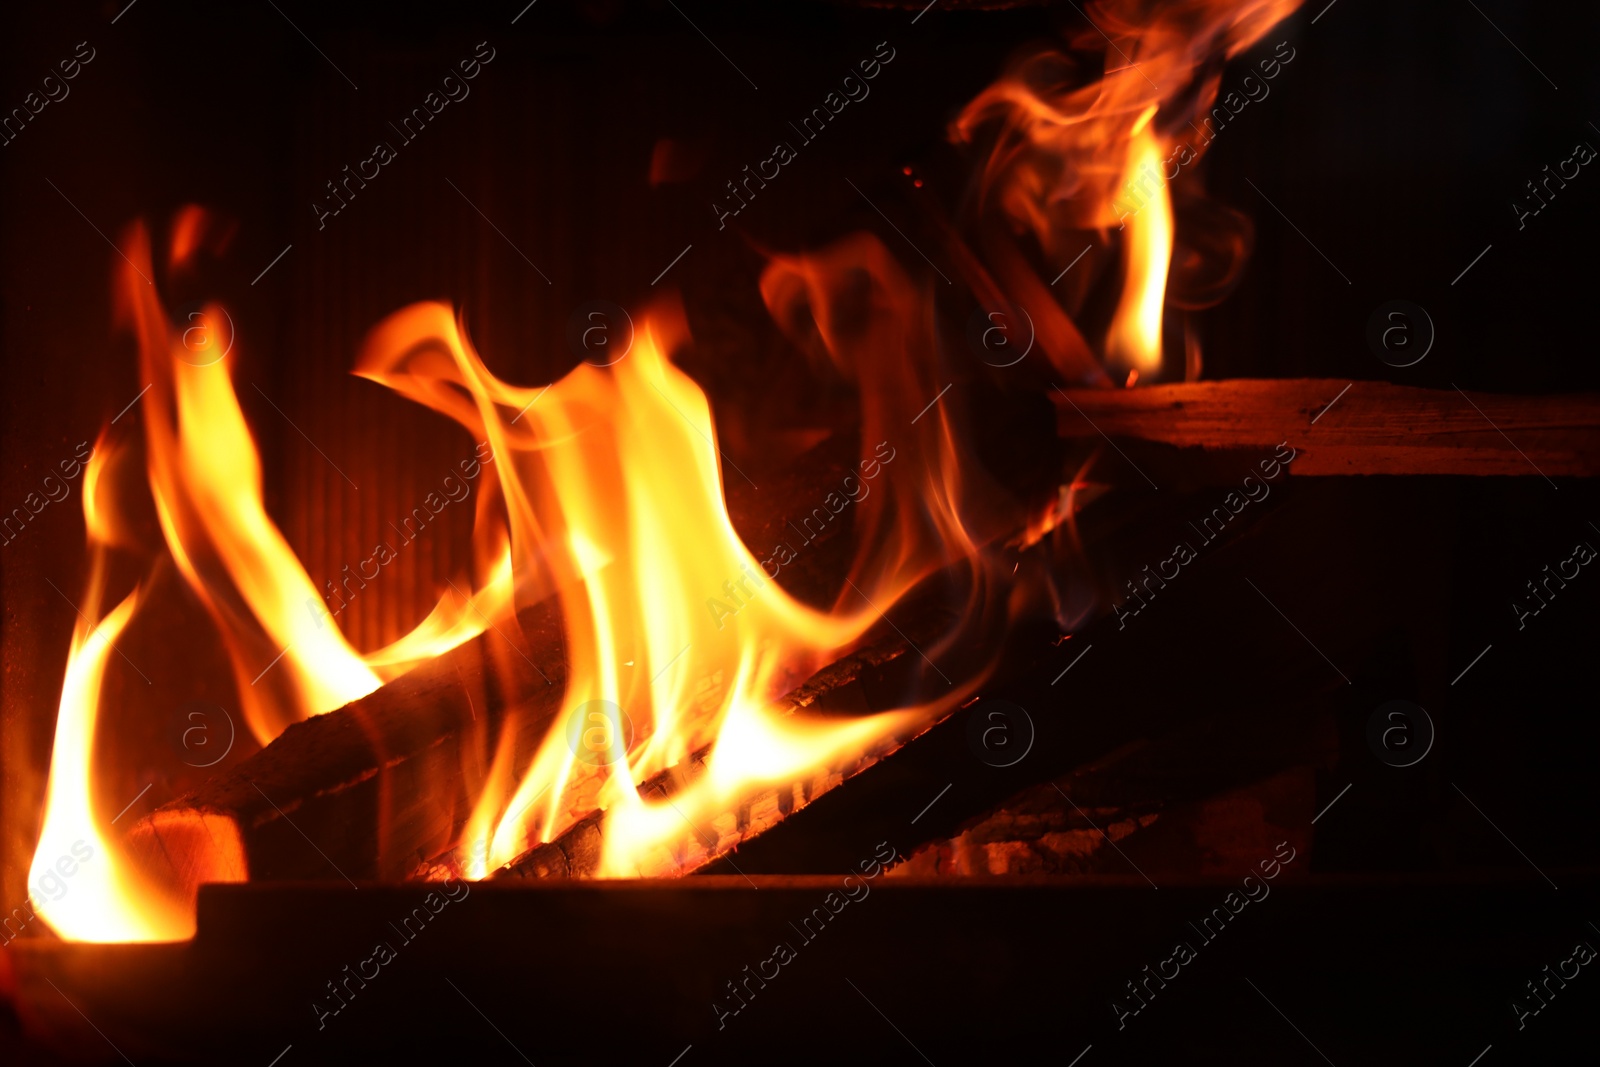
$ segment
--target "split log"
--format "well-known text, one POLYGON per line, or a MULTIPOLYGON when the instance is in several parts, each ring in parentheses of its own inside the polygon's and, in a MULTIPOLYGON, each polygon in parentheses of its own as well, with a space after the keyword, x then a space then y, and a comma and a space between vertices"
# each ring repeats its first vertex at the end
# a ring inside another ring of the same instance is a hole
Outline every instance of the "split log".
POLYGON ((1436 475, 1592 477, 1600 473, 1600 394, 1516 396, 1427 389, 1376 382, 1346 382, 1335 379, 1236 380, 1117 390, 1057 390, 1058 433, 1072 438, 1128 438, 1206 452, 1244 451, 1262 455, 1286 440, 1300 453, 1289 469, 1293 475, 1436 475))
MULTIPOLYGON (((515 710, 517 751, 532 752, 561 711, 567 671, 559 614, 552 600, 519 611, 515 627, 504 623, 337 711, 296 723, 263 749, 186 795, 163 805, 129 830, 126 850, 154 881, 191 903, 199 884, 207 881, 321 879, 400 881, 454 844, 468 816, 508 711, 515 710)), ((727 491, 730 516, 743 541, 761 556, 787 537, 789 522, 802 522, 855 466, 851 442, 837 437, 816 447, 782 471, 761 477, 762 491, 731 484, 727 491)), ((833 598, 848 564, 850 514, 846 511, 810 540, 777 579, 790 594, 819 605, 833 598)))

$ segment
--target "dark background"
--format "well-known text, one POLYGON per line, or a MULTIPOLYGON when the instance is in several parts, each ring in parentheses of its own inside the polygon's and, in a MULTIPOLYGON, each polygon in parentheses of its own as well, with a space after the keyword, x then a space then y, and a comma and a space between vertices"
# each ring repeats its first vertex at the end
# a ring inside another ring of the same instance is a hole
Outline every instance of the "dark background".
MULTIPOLYGON (((731 458, 754 474, 767 462, 751 427, 828 421, 837 394, 803 381, 758 302, 761 250, 812 247, 856 227, 873 227, 913 273, 925 264, 844 179, 855 182, 949 273, 907 199, 931 193, 953 207, 962 190, 944 186, 913 195, 899 169, 910 162, 949 173, 944 126, 1025 43, 1084 26, 1071 5, 988 12, 869 10, 829 3, 535 3, 484 5, 137 2, 30 6, 0 15, 0 107, 10 109, 83 40, 97 56, 0 156, 0 320, 3 354, 0 488, 7 511, 139 392, 133 344, 111 328, 110 274, 125 226, 142 217, 160 234, 179 205, 200 202, 238 225, 230 247, 200 275, 238 325, 238 392, 265 454, 269 507, 317 580, 364 556, 385 521, 419 499, 470 446, 462 433, 347 373, 364 332, 391 310, 425 297, 459 304, 490 367, 513 382, 550 381, 577 361, 565 334, 574 308, 596 298, 637 309, 669 287, 681 293, 697 343, 685 363, 710 390, 731 458), (710 206, 731 179, 885 39, 897 50, 865 101, 851 107, 723 232, 710 206), (389 128, 485 39, 497 55, 414 143, 401 146, 389 128), (376 138, 395 144, 400 155, 321 231, 311 206, 342 167, 368 156, 376 138), (647 181, 654 145, 667 136, 701 157, 695 177, 656 188, 647 181)), ((1600 147, 1594 40, 1600 13, 1575 7, 1550 12, 1493 0, 1394 5, 1361 0, 1312 1, 1253 51, 1289 39, 1297 57, 1216 140, 1200 173, 1213 196, 1256 220, 1256 251, 1235 293, 1198 317, 1209 377, 1331 377, 1505 393, 1594 390, 1592 242, 1600 199, 1588 167, 1521 231, 1511 204, 1581 141, 1600 147), (1398 298, 1425 306, 1438 333, 1427 360, 1400 371, 1377 360, 1363 337, 1374 308, 1398 298)), ((1448 783, 1459 783, 1529 855, 1556 868, 1595 863, 1593 596, 1587 573, 1521 633, 1509 605, 1528 579, 1600 535, 1591 488, 1526 480, 1415 480, 1429 524, 1393 520, 1395 550, 1431 559, 1447 586, 1421 575, 1370 606, 1374 623, 1428 612, 1445 640, 1432 690, 1448 697, 1439 766, 1421 794, 1370 789, 1347 799, 1362 817, 1326 839, 1324 870, 1397 872, 1488 866, 1526 872, 1522 859, 1463 809, 1448 783), (1489 643, 1495 647, 1459 687, 1443 684, 1489 643)), ((2 890, 17 898, 33 843, 72 608, 84 584, 81 503, 75 490, 3 549, 2 890)), ((352 606, 346 632, 367 648, 410 626, 434 584, 466 547, 466 510, 425 537, 401 581, 352 606)), ((227 681, 203 635, 176 624, 129 637, 129 657, 156 665, 156 706, 227 697, 227 681)), ((181 768, 152 757, 137 776, 171 795, 181 768)), ((1338 542, 1293 548, 1310 568, 1337 564, 1338 542)), ((1369 707, 1345 715, 1353 754, 1369 707)), ((107 727, 164 737, 166 723, 107 727)), ((1381 528, 1391 519, 1377 510, 1358 519, 1381 528)))

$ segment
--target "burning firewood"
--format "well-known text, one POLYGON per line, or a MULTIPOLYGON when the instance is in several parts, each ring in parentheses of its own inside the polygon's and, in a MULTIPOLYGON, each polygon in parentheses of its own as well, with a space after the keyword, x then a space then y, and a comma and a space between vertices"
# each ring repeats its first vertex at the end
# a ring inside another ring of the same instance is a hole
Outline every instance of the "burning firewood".
POLYGON ((467 807, 474 727, 500 720, 507 700, 520 704, 524 730, 542 731, 559 710, 566 675, 555 614, 543 605, 520 613, 521 634, 531 651, 493 657, 491 649, 508 641, 491 632, 415 670, 340 710, 297 723, 239 766, 153 812, 129 830, 126 847, 148 875, 177 895, 191 897, 202 881, 253 879, 370 879, 403 877, 419 858, 449 846, 467 807))
MULTIPOLYGON (((130 834, 135 847, 181 886, 231 871, 257 878, 405 878, 430 869, 459 870, 462 858, 448 853, 460 833, 475 783, 468 729, 481 714, 496 722, 511 705, 521 705, 518 745, 532 747, 561 710, 566 670, 555 611, 542 605, 518 617, 529 652, 498 656, 510 674, 488 671, 488 648, 505 639, 492 632, 339 711, 298 724, 239 768, 155 812, 130 834), (472 693, 486 693, 487 707, 475 706, 472 693)), ((1341 396, 1338 383, 1240 381, 1156 387, 1136 391, 1078 390, 1062 395, 1060 423, 1063 436, 1104 433, 1199 449, 1261 449, 1290 438, 1301 453, 1291 469, 1300 474, 1403 473, 1525 474, 1534 463, 1547 475, 1594 474, 1595 406, 1589 398, 1478 398, 1479 413, 1462 395, 1360 382, 1341 396), (1513 447, 1485 423, 1485 415, 1513 436, 1513 447)), ((900 738, 861 753, 853 765, 824 767, 805 780, 767 788, 707 823, 691 824, 643 863, 642 874, 682 873, 714 861, 905 742, 900 738)), ((844 465, 837 456, 811 455, 787 483, 768 478, 768 500, 783 498, 785 506, 762 512, 753 492, 730 487, 730 504, 748 541, 760 545, 837 478, 844 465)), ((513 864, 513 873, 529 877, 583 877, 597 872, 604 815, 595 807, 562 833, 513 864)), ((846 656, 791 693, 779 706, 804 709, 905 652, 898 641, 846 656)), ((831 538, 787 572, 791 588, 822 600, 836 581, 841 561, 826 548, 831 538)), ((663 798, 704 773, 708 750, 640 784, 641 796, 663 798)))
MULTIPOLYGON (((197 790, 162 806, 131 829, 126 846, 155 881, 190 899, 202 881, 299 878, 402 879, 455 843, 483 775, 482 739, 492 737, 515 708, 515 744, 531 751, 563 709, 567 671, 559 616, 553 600, 519 611, 516 627, 495 628, 339 710, 296 723, 260 751, 197 790)), ((762 477, 762 492, 729 486, 729 511, 742 537, 754 547, 780 541, 789 522, 802 522, 851 467, 850 443, 836 438, 813 449, 785 471, 762 477)), ((813 533, 803 552, 782 570, 783 584, 793 595, 821 602, 832 596, 843 572, 848 516, 842 515, 813 533)), ((794 707, 808 704, 825 671, 790 698, 794 707)))
MULTIPOLYGON (((690 872, 723 856, 895 750, 909 738, 885 738, 876 746, 853 753, 845 763, 817 768, 802 779, 781 783, 747 796, 705 825, 697 826, 685 816, 682 832, 641 857, 637 872, 640 877, 673 877, 690 872)), ((507 876, 530 878, 583 878, 600 872, 605 811, 596 810, 556 838, 533 849, 506 869, 507 876)), ((911 649, 908 641, 901 637, 872 646, 846 656, 820 671, 778 703, 780 711, 792 712, 840 699, 867 673, 899 659, 911 649)), ((640 794, 651 801, 668 800, 682 786, 706 773, 711 748, 699 749, 690 759, 641 783, 640 794)))
MULTIPOLYGON (((498 723, 509 707, 520 706, 517 744, 530 750, 561 712, 566 676, 558 617, 550 605, 522 611, 516 653, 492 649, 507 639, 493 631, 339 711, 298 724, 233 771, 153 813, 130 833, 131 847, 168 882, 192 890, 200 881, 219 877, 396 879, 431 869, 459 869, 461 857, 451 855, 481 775, 470 739, 475 720, 498 723)), ((1291 469, 1298 474, 1403 473, 1527 474, 1535 464, 1546 475, 1595 474, 1596 408, 1591 398, 1477 398, 1478 411, 1463 395, 1360 382, 1341 395, 1339 383, 1238 381, 1154 387, 1135 391, 1077 390, 1061 395, 1060 432, 1066 437, 1103 433, 1204 450, 1260 449, 1290 438, 1301 453, 1291 469), (1517 444, 1507 444, 1486 419, 1507 432, 1517 444)), ((862 752, 851 766, 825 766, 806 779, 767 788, 708 822, 690 824, 642 863, 641 874, 682 873, 710 863, 904 743, 903 736, 862 752)), ((747 541, 763 545, 837 480, 845 465, 835 443, 806 458, 789 479, 765 479, 767 494, 729 487, 730 506, 747 541)), ((512 872, 529 877, 584 877, 598 870, 603 814, 595 806, 558 836, 515 862, 512 872)), ((905 653, 897 641, 846 656, 791 693, 779 706, 803 709, 905 653)), ((834 587, 842 564, 832 530, 793 567, 784 569, 791 589, 821 601, 834 587)), ((640 784, 641 796, 662 799, 704 773, 708 750, 640 784)))

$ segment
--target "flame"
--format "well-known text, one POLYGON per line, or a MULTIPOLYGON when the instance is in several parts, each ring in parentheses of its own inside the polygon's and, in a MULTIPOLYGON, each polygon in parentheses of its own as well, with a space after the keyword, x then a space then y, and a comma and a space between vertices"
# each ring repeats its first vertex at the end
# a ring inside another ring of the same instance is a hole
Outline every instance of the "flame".
POLYGON ((1153 104, 1145 113, 1130 143, 1126 181, 1129 186, 1155 175, 1155 188, 1149 201, 1127 222, 1128 232, 1124 288, 1109 331, 1106 346, 1107 362, 1116 367, 1131 367, 1130 386, 1140 371, 1150 374, 1160 369, 1162 354, 1161 336, 1167 277, 1173 246, 1173 220, 1171 198, 1165 182, 1161 180, 1162 148, 1147 124, 1157 111, 1153 104))
POLYGON ((140 604, 141 591, 136 589, 96 622, 91 623, 104 594, 112 523, 103 504, 103 473, 111 454, 103 436, 87 464, 83 497, 91 560, 88 594, 72 635, 59 705, 42 829, 29 873, 30 905, 63 939, 109 942, 176 940, 192 934, 192 920, 151 887, 143 886, 133 867, 124 861, 93 805, 93 754, 101 690, 109 655, 140 604))
MULTIPOLYGON (((546 386, 516 386, 493 375, 447 306, 428 302, 400 310, 372 331, 356 372, 456 421, 494 457, 477 508, 466 593, 452 582, 420 625, 384 649, 357 651, 322 608, 323 597, 264 506, 261 462, 234 387, 233 323, 217 303, 175 322, 153 284, 149 234, 136 225, 123 243, 118 309, 139 343, 147 480, 163 541, 150 572, 168 555, 223 637, 248 725, 263 744, 297 720, 334 710, 473 637, 524 604, 555 597, 564 630, 567 674, 559 712, 550 723, 523 723, 529 708, 510 708, 458 844, 470 877, 480 878, 599 807, 604 810, 601 876, 663 871, 661 857, 756 793, 905 738, 970 697, 985 668, 951 680, 937 664, 942 653, 1027 595, 990 578, 1001 536, 1018 552, 1046 541, 1076 544, 1075 510, 1099 488, 1086 479, 1090 460, 1047 510, 1022 508, 972 465, 941 344, 938 309, 928 284, 914 281, 874 236, 854 233, 819 251, 769 257, 761 297, 792 341, 860 393, 861 466, 817 510, 854 507, 855 556, 831 609, 794 598, 775 579, 797 550, 762 558, 739 539, 724 504, 723 479, 738 471, 722 452, 707 396, 671 358, 688 337, 680 308, 663 302, 640 316, 632 349, 606 367, 583 364, 546 386), (970 598, 951 631, 919 653, 934 691, 897 710, 848 717, 815 715, 782 699, 799 681, 864 641, 892 607, 935 573, 959 573, 970 598), (640 791, 650 777, 703 760, 705 769, 663 800, 640 791), (529 725, 543 732, 524 750, 529 725)), ((1180 136, 1217 99, 1222 61, 1239 54, 1297 6, 1299 0, 1100 0, 1087 6, 1093 29, 1068 52, 1036 50, 971 102, 950 127, 958 142, 994 135, 978 176, 978 196, 1059 267, 1083 252, 1072 231, 1122 232, 1123 287, 1105 338, 1104 356, 1132 384, 1160 375, 1164 308, 1198 306, 1185 278, 1220 293, 1227 279, 1201 269, 1204 250, 1188 244, 1172 272, 1177 238, 1169 161, 1180 136), (1100 53, 1084 78, 1080 58, 1100 53)), ((108 650, 133 621, 151 586, 148 579, 97 620, 110 550, 139 548, 134 528, 104 508, 112 447, 92 458, 83 495, 92 565, 87 603, 67 656, 44 820, 29 879, 42 886, 65 855, 80 869, 67 894, 35 904, 63 937, 107 942, 187 937, 193 914, 125 858, 93 799, 94 740, 108 650)), ((180 274, 228 239, 199 208, 174 220, 167 265, 180 274)), ((1223 211, 1211 244, 1243 259, 1223 211)), ((243 879, 247 871, 213 870, 213 879, 243 879)), ((1062 599, 1056 616, 1088 608, 1062 599)))
POLYGON ((773 700, 862 635, 931 562, 912 568, 906 545, 891 546, 897 569, 849 607, 827 612, 806 606, 786 593, 736 534, 723 502, 723 464, 706 395, 667 356, 683 329, 672 311, 655 310, 642 318, 629 356, 606 369, 584 364, 547 387, 518 387, 495 378, 444 305, 423 303, 396 314, 376 329, 357 371, 447 415, 492 445, 521 585, 559 595, 569 674, 562 714, 518 775, 507 731, 463 840, 470 875, 480 877, 540 840, 548 840, 595 805, 608 810, 602 874, 635 874, 640 856, 734 796, 830 761, 907 727, 922 711, 895 712, 825 723, 774 711, 773 700), (642 799, 638 784, 709 746, 708 774, 664 804, 642 799))
POLYGON ((990 135, 994 141, 978 175, 979 202, 993 203, 1015 230, 1030 232, 1059 271, 1082 245, 1081 230, 1097 231, 1104 243, 1118 227, 1124 232, 1125 285, 1104 347, 1108 363, 1141 372, 1139 380, 1152 380, 1161 362, 1161 319, 1174 243, 1172 195, 1174 149, 1181 168, 1200 158, 1209 143, 1199 125, 1218 96, 1223 62, 1238 55, 1299 6, 1299 0, 1184 0, 1155 6, 1143 0, 1100 0, 1085 6, 1089 24, 1070 52, 1042 47, 1023 56, 995 83, 972 100, 950 126, 951 139, 970 145, 990 135), (1096 52, 1104 74, 1086 79, 1082 72, 1093 67, 1096 52))
MULTIPOLYGON (((166 550, 216 622, 228 647, 246 719, 263 744, 297 719, 333 710, 481 632, 513 603, 512 571, 503 529, 489 522, 474 533, 486 582, 469 594, 451 587, 421 624, 389 646, 362 655, 307 605, 322 605, 315 587, 263 505, 261 465, 231 381, 231 338, 217 327, 228 319, 222 307, 212 304, 182 323, 169 319, 154 288, 141 283, 151 270, 148 234, 137 225, 126 238, 129 260, 121 276, 122 311, 139 341, 141 372, 151 383, 143 395, 148 481, 166 550), (280 672, 272 683, 256 686, 275 666, 280 672)), ((138 588, 96 623, 88 622, 103 597, 109 549, 139 547, 130 523, 107 506, 122 449, 106 447, 104 435, 84 474, 84 510, 92 563, 87 603, 72 639, 58 712, 44 820, 29 879, 36 885, 64 877, 57 863, 74 869, 64 896, 33 903, 52 928, 69 940, 146 941, 187 937, 194 931, 190 902, 172 894, 177 887, 151 884, 99 822, 90 789, 96 725, 108 651, 133 619, 145 596, 138 588)), ((172 262, 185 264, 207 222, 193 209, 185 209, 174 228, 172 262)), ((242 880, 247 871, 213 868, 204 880, 242 880)))
MULTIPOLYGON (((668 356, 687 337, 679 311, 663 307, 644 315, 628 357, 606 368, 584 364, 546 387, 518 387, 494 377, 444 305, 423 303, 401 311, 375 329, 357 371, 456 420, 491 450, 494 492, 481 495, 473 548, 483 584, 469 595, 446 595, 418 628, 386 648, 362 655, 306 605, 319 603, 313 584, 263 505, 261 464, 232 383, 233 351, 216 304, 181 324, 169 318, 154 287, 134 283, 151 261, 147 234, 136 226, 128 238, 121 309, 140 345, 148 484, 166 550, 224 637, 248 721, 264 741, 298 718, 336 708, 480 631, 515 601, 557 596, 567 643, 568 679, 560 715, 531 754, 516 750, 518 709, 512 711, 466 827, 470 874, 480 877, 599 806, 608 812, 602 875, 630 875, 666 840, 766 783, 782 781, 905 734, 970 694, 973 678, 920 706, 846 719, 808 715, 778 701, 785 692, 859 641, 918 580, 953 561, 975 559, 987 534, 960 517, 975 482, 961 471, 955 421, 945 405, 930 415, 919 397, 940 393, 924 357, 934 343, 931 294, 915 286, 876 239, 861 234, 817 256, 774 259, 763 286, 776 315, 794 298, 809 303, 824 348, 871 395, 862 429, 881 441, 821 507, 856 506, 863 547, 832 611, 809 607, 778 586, 774 567, 740 542, 723 502, 724 463, 706 395, 668 356), (667 802, 642 798, 639 782, 706 752, 706 773, 667 802), (864 264, 874 307, 864 332, 841 303, 859 299, 864 264), (911 400, 929 416, 916 426, 911 400)), ((43 865, 68 827, 102 853, 86 797, 99 673, 106 661, 90 641, 96 632, 111 640, 134 617, 137 593, 74 644, 57 743, 51 810, 35 861, 43 865)), ((129 941, 182 935, 192 917, 108 862, 106 901, 94 926, 60 926, 67 936, 129 941)), ((91 508, 85 515, 95 544, 134 543, 126 524, 91 508)), ((85 478, 95 496, 106 477, 98 465, 85 478)), ((242 879, 244 871, 212 871, 214 879, 242 879)))
POLYGON ((203 208, 193 204, 183 206, 176 212, 172 225, 170 248, 170 259, 175 266, 188 264, 201 244, 202 237, 207 227, 208 217, 203 208))
MULTIPOLYGON (((329 620, 321 595, 264 506, 260 460, 232 383, 232 331, 219 328, 229 319, 221 306, 209 305, 186 323, 173 323, 153 286, 139 285, 138 263, 149 273, 149 239, 142 226, 134 228, 122 277, 124 309, 139 342, 141 373, 151 385, 144 398, 149 484, 165 541, 179 570, 218 624, 230 654, 246 720, 263 744, 297 720, 336 709, 377 689, 382 683, 482 632, 510 603, 509 561, 501 549, 488 584, 470 596, 448 588, 429 617, 390 646, 365 654, 357 652, 329 620)), ((187 251, 199 222, 188 221, 176 231, 174 254, 187 251)), ((495 544, 492 532, 478 536, 479 544, 495 544)))

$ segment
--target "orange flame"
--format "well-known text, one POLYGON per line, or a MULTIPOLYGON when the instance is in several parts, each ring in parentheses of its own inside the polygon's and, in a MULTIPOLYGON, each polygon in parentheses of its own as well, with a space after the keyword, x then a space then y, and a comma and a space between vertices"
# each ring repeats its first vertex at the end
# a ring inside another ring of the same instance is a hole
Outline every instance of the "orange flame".
MULTIPOLYGON (((734 797, 905 729, 925 709, 825 723, 772 712, 772 701, 840 650, 857 641, 899 595, 938 560, 912 565, 911 547, 886 539, 885 577, 860 591, 853 608, 824 613, 801 604, 781 588, 735 533, 723 503, 721 458, 706 396, 667 356, 683 328, 673 313, 657 310, 642 320, 629 355, 606 369, 584 364, 548 387, 517 387, 493 377, 445 306, 423 303, 396 314, 375 330, 358 372, 449 416, 493 446, 521 586, 559 594, 570 675, 560 717, 519 775, 504 741, 462 842, 475 878, 515 858, 534 841, 548 840, 596 804, 608 811, 602 874, 628 875, 660 840, 734 797), (665 803, 646 803, 637 783, 710 745, 709 774, 665 803)), ((951 546, 957 555, 972 548, 958 537, 951 546)))
MULTIPOLYGON (((222 634, 248 723, 263 744, 296 720, 333 710, 480 633, 519 604, 556 596, 568 646, 563 710, 531 753, 518 750, 513 708, 462 835, 471 877, 481 877, 598 807, 605 809, 602 876, 661 871, 663 848, 755 792, 912 732, 966 700, 982 677, 946 678, 935 660, 954 638, 918 653, 946 685, 940 695, 895 711, 844 718, 778 711, 781 694, 855 644, 929 574, 962 564, 971 580, 962 633, 981 623, 1007 591, 988 580, 989 544, 1022 526, 1024 546, 1055 532, 1068 539, 1087 467, 1048 512, 1029 514, 965 462, 958 402, 941 367, 936 302, 873 236, 855 233, 818 252, 772 257, 760 285, 768 309, 790 338, 860 390, 862 464, 824 504, 855 507, 856 555, 832 611, 793 598, 737 536, 723 501, 724 462, 707 396, 670 358, 687 333, 680 311, 663 304, 641 318, 631 350, 605 368, 584 364, 544 387, 513 386, 492 374, 446 306, 429 303, 402 309, 372 331, 357 372, 456 421, 492 451, 495 487, 479 497, 468 592, 444 591, 430 616, 396 643, 360 653, 320 609, 321 595, 263 504, 261 463, 234 389, 232 324, 218 304, 174 323, 152 284, 150 239, 141 225, 125 241, 119 305, 139 344, 149 486, 167 552, 222 634), (664 802, 644 799, 640 783, 705 751, 708 771, 664 802)), ((997 127, 978 190, 1052 259, 1079 254, 1066 232, 1125 226, 1124 283, 1104 352, 1133 381, 1153 379, 1162 365, 1162 320, 1176 235, 1165 160, 1179 129, 1216 99, 1220 67, 1296 7, 1299 0, 1183 0, 1155 9, 1143 0, 1101 0, 1088 6, 1098 36, 1087 47, 1118 56, 1095 81, 1077 86, 1073 58, 1038 51, 970 103, 951 128, 962 142, 997 127), (1131 212, 1118 188, 1144 188, 1131 212)), ((44 822, 30 877, 43 880, 64 855, 90 854, 70 892, 39 909, 63 937, 110 942, 187 936, 194 918, 122 859, 91 798, 94 737, 108 648, 133 620, 148 582, 98 620, 75 628, 62 691, 44 822)), ((84 482, 92 563, 87 616, 99 613, 108 551, 137 539, 98 503, 107 461, 97 452, 84 482)), ((190 265, 214 230, 199 209, 185 209, 173 228, 168 263, 190 265)))
POLYGON ((90 458, 84 480, 84 508, 91 559, 88 594, 72 636, 59 706, 42 829, 29 873, 31 907, 64 939, 109 942, 175 940, 192 934, 192 920, 153 887, 144 886, 133 868, 123 860, 93 804, 93 759, 100 693, 108 657, 140 604, 141 592, 137 588, 95 623, 88 620, 98 613, 105 590, 108 551, 113 540, 112 524, 104 506, 102 475, 112 454, 103 436, 90 458))
POLYGON ((1113 368, 1130 367, 1130 384, 1142 370, 1146 375, 1159 370, 1162 358, 1161 336, 1167 277, 1173 246, 1173 220, 1170 193, 1159 177, 1162 164, 1161 147, 1148 125, 1156 110, 1153 104, 1145 113, 1131 139, 1127 171, 1130 183, 1146 175, 1158 175, 1151 201, 1129 220, 1124 289, 1107 336, 1106 359, 1113 368))
MULTIPOLYGON (((470 597, 448 589, 428 618, 394 644, 367 654, 358 653, 324 616, 321 595, 264 507, 260 460, 231 381, 232 338, 224 309, 212 304, 184 325, 170 321, 153 286, 136 285, 138 263, 149 273, 149 242, 141 225, 128 240, 130 262, 123 272, 123 300, 140 348, 142 374, 152 385, 143 396, 150 486, 166 543, 178 568, 218 624, 230 653, 245 716, 257 739, 265 743, 298 719, 332 710, 369 693, 390 678, 477 635, 510 604, 509 561, 502 559, 490 583, 470 597)), ((193 223, 179 231, 178 243, 185 242, 193 223)))
MULTIPOLYGON (((931 294, 915 286, 875 238, 859 234, 820 254, 773 261, 762 284, 773 313, 794 326, 798 303, 812 310, 816 339, 868 397, 862 430, 880 442, 823 505, 834 511, 853 501, 862 548, 834 611, 817 610, 791 597, 736 535, 723 502, 723 464, 707 398, 667 355, 685 335, 680 313, 660 308, 642 319, 632 350, 612 367, 580 366, 551 386, 519 388, 493 377, 445 306, 425 303, 401 311, 375 329, 357 371, 456 420, 493 451, 496 491, 481 498, 474 547, 488 581, 469 598, 447 596, 411 635, 365 656, 303 606, 316 601, 314 585, 263 507, 260 462, 230 379, 233 356, 217 305, 178 325, 167 316, 153 287, 134 283, 151 258, 145 232, 134 228, 121 296, 141 352, 149 486, 167 551, 224 636, 248 720, 263 741, 300 717, 333 709, 471 636, 517 601, 558 596, 567 642, 566 711, 531 755, 515 751, 514 710, 467 826, 464 843, 479 877, 598 806, 608 810, 602 875, 635 874, 667 838, 752 791, 904 734, 970 695, 974 678, 919 707, 843 720, 775 711, 775 699, 856 642, 919 580, 953 561, 972 560, 1005 519, 998 511, 980 528, 962 518, 983 487, 960 467, 956 424, 926 357, 935 342, 931 294), (665 804, 644 801, 638 783, 709 748, 708 773, 665 804), (870 313, 860 317, 864 269, 870 313), (260 683, 278 659, 277 682, 260 683)), ((58 780, 37 859, 42 864, 67 825, 88 834, 87 771, 101 657, 81 639, 75 647, 57 742, 58 780)), ((62 932, 105 940, 181 936, 193 917, 167 905, 135 922, 128 902, 163 901, 160 888, 137 890, 139 875, 106 864, 116 890, 96 925, 62 932)), ((87 521, 97 543, 127 537, 124 525, 91 509, 87 521)), ((133 618, 137 594, 100 624, 110 638, 133 618)))
MULTIPOLYGON (((225 311, 213 304, 183 323, 171 321, 140 272, 151 273, 148 236, 138 225, 124 243, 130 259, 122 273, 123 310, 139 341, 142 374, 152 383, 143 395, 149 483, 167 550, 222 632, 232 661, 245 714, 258 740, 265 742, 298 719, 332 710, 375 689, 386 680, 475 636, 512 603, 510 558, 501 529, 487 528, 476 537, 489 579, 472 594, 445 593, 432 613, 409 633, 387 647, 363 655, 305 606, 322 604, 308 575, 263 507, 260 460, 232 387, 225 311), (279 658, 283 663, 276 681, 256 687, 279 658)), ((143 595, 137 589, 94 625, 83 619, 74 632, 58 715, 43 826, 29 878, 36 882, 66 877, 60 867, 71 866, 74 876, 62 897, 36 902, 40 915, 62 936, 71 940, 142 941, 188 937, 194 926, 187 902, 169 896, 174 887, 150 885, 107 834, 91 800, 91 773, 100 690, 109 648, 133 619, 143 595)), ((108 550, 138 544, 127 522, 109 511, 106 478, 116 452, 101 443, 84 474, 84 508, 92 561, 86 615, 93 615, 103 597, 108 550)), ((205 221, 191 209, 182 213, 174 232, 174 260, 190 255, 205 221)), ((246 871, 212 869, 209 880, 242 880, 246 871)))
MULTIPOLYGON (((1107 361, 1119 370, 1135 369, 1147 381, 1161 364, 1161 319, 1174 236, 1171 192, 1173 149, 1217 99, 1222 62, 1241 53, 1299 6, 1300 0, 1185 0, 1157 6, 1142 0, 1098 0, 1084 12, 1091 25, 1075 44, 1077 51, 1104 55, 1104 75, 1085 81, 1076 55, 1042 48, 1020 59, 1002 78, 970 102, 951 125, 951 138, 969 144, 990 130, 994 141, 978 179, 980 201, 993 201, 1016 229, 1032 232, 1045 255, 1062 267, 1082 243, 1065 239, 1072 231, 1126 229, 1125 286, 1105 343, 1107 361)), ((1185 166, 1204 153, 1206 143, 1197 137, 1179 156, 1185 166)))

